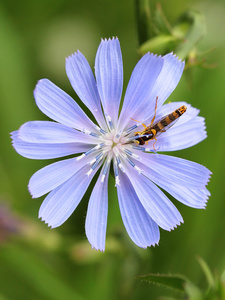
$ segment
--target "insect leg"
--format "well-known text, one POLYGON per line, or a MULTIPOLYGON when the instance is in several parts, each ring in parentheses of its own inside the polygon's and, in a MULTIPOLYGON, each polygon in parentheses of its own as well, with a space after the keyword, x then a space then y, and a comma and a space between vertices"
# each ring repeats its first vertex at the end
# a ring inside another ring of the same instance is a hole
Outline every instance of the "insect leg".
POLYGON ((155 119, 156 115, 157 108, 158 96, 156 96, 156 101, 155 108, 155 112, 153 118, 152 118, 150 126, 153 124, 155 119))

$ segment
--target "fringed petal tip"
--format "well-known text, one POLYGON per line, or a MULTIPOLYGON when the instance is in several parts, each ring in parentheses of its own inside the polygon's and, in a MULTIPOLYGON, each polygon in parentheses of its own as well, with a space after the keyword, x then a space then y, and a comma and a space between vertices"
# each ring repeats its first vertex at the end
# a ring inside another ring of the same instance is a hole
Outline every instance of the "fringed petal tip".
POLYGON ((101 38, 101 43, 106 42, 116 41, 119 42, 119 40, 117 36, 115 38, 114 36, 111 38, 106 39, 108 38, 101 38))
POLYGON ((89 238, 86 232, 86 236, 88 241, 91 246, 91 248, 97 251, 104 252, 105 252, 105 243, 101 245, 97 245, 97 243, 89 238))
POLYGON ((181 63, 182 66, 183 64, 183 70, 185 66, 185 60, 180 59, 174 52, 173 54, 173 51, 169 53, 163 56, 163 57, 167 57, 171 56, 173 58, 175 63, 177 62, 181 63))
POLYGON ((171 54, 175 59, 176 57, 177 61, 181 62, 184 66, 185 64, 185 60, 180 59, 174 52, 173 54, 173 50, 171 53, 168 54, 171 54))
POLYGON ((79 50, 76 50, 75 52, 70 55, 68 55, 65 59, 67 64, 68 61, 76 56, 80 55, 84 56, 83 55, 79 50))
MULTIPOLYGON (((210 172, 208 176, 208 181, 207 179, 206 186, 207 186, 210 181, 212 173, 213 172, 208 171, 210 172)), ((210 193, 209 192, 209 194, 210 194, 210 193)))
POLYGON ((151 56, 155 58, 162 59, 163 59, 163 56, 161 55, 156 54, 149 52, 148 52, 144 55, 143 54, 143 58, 145 56, 148 57, 146 56, 151 56))
POLYGON ((34 98, 35 98, 38 91, 39 86, 44 83, 50 80, 46 79, 48 78, 43 78, 39 80, 38 80, 33 92, 34 98))
POLYGON ((90 243, 92 248, 93 249, 97 251, 99 251, 103 253, 105 252, 105 248, 100 248, 96 247, 90 243))
POLYGON ((14 131, 10 133, 10 136, 12 145, 14 148, 15 150, 15 145, 14 147, 15 141, 14 142, 15 137, 19 136, 18 135, 18 130, 16 131, 14 131))
POLYGON ((43 220, 43 217, 39 215, 38 218, 48 226, 46 227, 49 227, 51 229, 55 228, 56 227, 58 226, 55 226, 55 227, 48 223, 44 218, 43 220))
POLYGON ((147 249, 151 247, 152 247, 156 248, 154 247, 159 246, 159 241, 152 243, 148 245, 143 246, 137 245, 138 246, 142 248, 143 249, 147 249))
POLYGON ((144 55, 151 55, 155 57, 163 59, 167 56, 172 56, 174 59, 175 60, 183 65, 184 68, 185 62, 186 61, 182 61, 177 55, 172 52, 163 56, 161 55, 155 54, 151 52, 148 52, 144 55))
POLYGON ((30 184, 29 182, 27 187, 32 199, 36 199, 40 197, 38 194, 38 196, 34 195, 34 192, 33 194, 32 190, 30 186, 30 184))
POLYGON ((168 229, 163 228, 164 230, 169 231, 169 232, 174 230, 179 226, 181 226, 184 222, 183 217, 182 220, 181 220, 176 224, 172 227, 168 229))

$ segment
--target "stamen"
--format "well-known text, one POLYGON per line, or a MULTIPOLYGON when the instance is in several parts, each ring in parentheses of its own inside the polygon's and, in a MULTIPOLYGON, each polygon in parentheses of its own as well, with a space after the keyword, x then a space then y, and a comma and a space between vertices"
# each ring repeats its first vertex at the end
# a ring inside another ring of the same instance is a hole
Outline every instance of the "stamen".
POLYGON ((135 140, 141 137, 140 135, 136 135, 128 138, 128 142, 135 140))
POLYGON ((83 128, 83 132, 88 135, 92 135, 91 136, 99 138, 100 136, 97 134, 88 130, 84 129, 83 128))
POLYGON ((114 140, 115 142, 117 140, 121 137, 122 131, 120 130, 115 137, 114 140))
POLYGON ((146 152, 151 152, 156 153, 156 151, 152 150, 152 149, 140 146, 132 146, 133 149, 146 152))
POLYGON ((134 167, 138 172, 140 174, 144 171, 142 170, 138 167, 135 165, 134 167))
POLYGON ((111 161, 112 156, 110 154, 109 157, 108 157, 106 162, 105 163, 103 167, 102 178, 101 176, 101 181, 103 184, 106 175, 110 167, 111 161))
POLYGON ((114 168, 115 182, 115 186, 120 185, 119 180, 119 173, 117 160, 114 158, 114 168))
POLYGON ((101 178, 101 183, 103 183, 105 179, 105 174, 103 174, 101 178))
POLYGON ((138 127, 137 123, 136 125, 134 125, 126 130, 125 133, 125 134, 129 134, 130 132, 138 127))
POLYGON ((90 133, 91 136, 99 138, 100 136, 98 134, 91 132, 90 133))
POLYGON ((89 163, 91 166, 93 164, 103 156, 103 152, 100 153, 91 161, 89 163))
POLYGON ((85 157, 85 156, 84 152, 83 154, 77 157, 76 160, 78 161, 84 157, 85 157))
POLYGON ((116 160, 114 158, 114 174, 116 178, 119 174, 118 165, 116 160))
POLYGON ((92 167, 90 170, 89 168, 89 171, 85 174, 89 177, 93 171, 92 167))
POLYGON ((125 147, 124 151, 125 153, 132 157, 133 157, 138 160, 141 160, 141 158, 137 155, 133 153, 127 149, 125 147))
POLYGON ((141 146, 132 145, 132 147, 133 149, 138 150, 145 151, 146 148, 141 146))
POLYGON ((156 149, 144 148, 144 151, 147 152, 152 152, 156 154, 157 154, 158 149, 156 149))
POLYGON ((98 131, 104 135, 106 134, 106 131, 99 127, 100 126, 95 125, 95 127, 98 131))
POLYGON ((106 143, 102 143, 100 144, 99 144, 93 148, 84 153, 76 158, 77 161, 88 155, 89 155, 97 150, 98 150, 106 145, 104 144, 106 143))
POLYGON ((140 175, 142 172, 142 170, 131 160, 129 158, 125 153, 123 156, 130 164, 133 168, 137 170, 140 175))
POLYGON ((114 126, 110 116, 108 114, 104 115, 106 116, 106 119, 109 129, 112 130, 114 129, 114 126))
MULTIPOLYGON (((88 177, 98 165, 102 159, 102 155, 103 156, 102 154, 101 157, 97 159, 89 170, 86 174, 88 177)), ((103 153, 99 153, 101 154, 103 153)))
POLYGON ((93 165, 92 165, 91 169, 94 170, 102 159, 102 154, 99 159, 98 157, 98 161, 97 159, 93 165))
POLYGON ((126 160, 130 163, 132 167, 135 167, 135 163, 131 160, 130 160, 128 156, 126 156, 126 160))
POLYGON ((118 167, 120 168, 123 173, 125 173, 125 171, 122 166, 120 159, 117 155, 116 158, 116 159, 118 167))

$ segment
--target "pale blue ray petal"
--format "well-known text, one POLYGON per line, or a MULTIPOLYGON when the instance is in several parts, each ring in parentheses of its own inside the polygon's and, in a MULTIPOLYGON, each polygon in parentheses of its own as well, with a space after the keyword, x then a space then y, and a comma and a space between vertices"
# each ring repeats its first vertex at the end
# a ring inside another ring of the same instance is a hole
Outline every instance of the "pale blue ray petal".
POLYGON ((194 208, 201 209, 205 208, 209 196, 208 191, 206 188, 199 189, 195 189, 182 186, 175 183, 171 184, 169 182, 161 180, 157 180, 154 182, 170 194, 177 200, 186 205, 194 208))
POLYGON ((44 167, 36 172, 30 179, 28 187, 31 194, 34 198, 39 197, 49 192, 57 187, 67 180, 76 173, 80 169, 90 162, 94 155, 82 158, 81 160, 77 160, 77 158, 72 158, 56 162, 44 167))
POLYGON ((81 143, 76 143, 48 144, 44 144, 32 143, 21 140, 18 136, 18 131, 14 131, 16 132, 11 133, 12 143, 13 146, 18 153, 23 156, 27 158, 34 159, 48 159, 57 158, 69 155, 88 151, 92 146, 87 144, 81 143))
MULTIPOLYGON (((138 153, 141 156, 142 161, 141 162, 141 167, 138 162, 136 163, 143 171, 145 175, 154 174, 150 179, 154 181, 156 179, 164 178, 164 180, 170 182, 171 184, 175 183, 179 185, 195 189, 205 187, 209 179, 211 172, 204 166, 194 162, 184 159, 176 157, 165 155, 160 154, 156 154, 138 153)), ((135 150, 134 153, 137 153, 135 150)))
POLYGON ((135 161, 136 165, 142 170, 143 174, 160 187, 167 191, 170 194, 179 201, 188 206, 198 208, 204 208, 206 204, 208 197, 210 194, 205 187, 209 180, 211 173, 208 169, 201 165, 182 159, 174 157, 171 161, 171 165, 168 169, 168 163, 163 159, 167 156, 156 154, 158 155, 152 154, 154 155, 149 154, 150 158, 148 160, 146 155, 141 155, 142 163, 135 161), (161 168, 159 164, 155 169, 155 160, 161 161, 161 168), (173 174, 179 171, 175 177, 173 174), (198 186, 196 186, 196 182, 197 180, 198 186), (180 165, 180 160, 183 162, 180 165), (191 174, 194 174, 192 179, 191 174), (188 181, 185 184, 185 179, 188 181))
POLYGON ((117 121, 120 102, 122 93, 123 83, 123 68, 122 57, 119 40, 116 38, 106 40, 102 40, 97 52, 96 56, 95 65, 95 71, 98 91, 100 96, 104 112, 110 116, 115 126, 117 121))
POLYGON ((39 213, 39 218, 40 218, 51 227, 54 228, 59 226, 65 222, 70 216, 76 208, 80 202, 88 187, 93 177, 98 170, 99 166, 92 172, 90 176, 86 175, 90 167, 89 166, 85 166, 59 187, 50 192, 43 202, 40 208, 39 213))
POLYGON ((87 106, 94 116, 101 128, 106 129, 106 124, 102 112, 100 99, 97 88, 95 79, 89 63, 81 52, 77 51, 77 52, 70 56, 66 60, 66 69, 67 75, 73 88, 79 97, 83 102, 87 106))
POLYGON ((184 66, 185 63, 180 61, 176 56, 171 53, 163 56, 163 67, 153 87, 149 92, 148 96, 148 100, 138 109, 132 117, 133 118, 142 122, 147 119, 151 116, 153 116, 155 111, 156 97, 158 97, 157 106, 159 109, 165 101, 170 95, 176 87, 180 79, 183 72, 184 66))
POLYGON ((95 130, 95 126, 92 122, 83 111, 72 98, 61 89, 54 84, 48 79, 43 79, 38 82, 34 91, 34 95, 37 105, 42 112, 52 119, 67 126, 81 130, 86 129, 91 131, 95 130))
POLYGON ((92 136, 83 133, 72 128, 59 123, 48 121, 31 121, 22 125, 19 130, 19 138, 26 142, 35 143, 79 143, 92 144, 96 144, 100 141, 98 139, 92 136))
POLYGON ((210 195, 209 191, 205 188, 197 189, 191 188, 193 187, 187 187, 174 183, 172 183, 165 178, 165 176, 161 176, 161 178, 157 176, 155 178, 154 173, 155 172, 152 172, 147 175, 149 179, 154 181, 157 185, 166 191, 170 194, 177 200, 186 205, 194 208, 201 209, 205 208, 208 198, 210 195))
POLYGON ((86 235, 91 246, 97 250, 103 251, 105 250, 106 230, 107 225, 108 207, 108 183, 109 167, 105 175, 104 182, 101 181, 104 170, 104 167, 103 167, 93 190, 91 196, 89 200, 85 226, 86 235))
MULTIPOLYGON (((151 93, 157 79, 162 69, 164 61, 162 57, 147 53, 141 58, 135 67, 132 73, 126 92, 122 109, 119 119, 118 129, 123 130, 125 126, 129 127, 127 124, 132 122, 131 118, 138 120, 136 117, 139 110, 145 110, 149 102, 151 97, 151 93)), ((155 107, 155 100, 150 103, 150 106, 155 107)), ((150 110, 150 115, 152 112, 150 110)))
POLYGON ((120 185, 117 185, 118 200, 119 202, 120 210, 124 225, 126 229, 128 234, 132 240, 136 245, 140 247, 145 248, 152 245, 158 244, 160 236, 158 225, 151 219, 142 205, 132 185, 127 176, 120 171, 119 173, 120 185))
POLYGON ((135 191, 143 206, 151 218, 162 228, 169 231, 173 229, 183 221, 182 217, 177 209, 164 193, 153 183, 147 178, 141 174, 140 174, 133 168, 129 166, 128 167, 123 163, 123 168, 125 169, 127 174, 133 186, 135 191))
MULTIPOLYGON (((197 116, 190 121, 180 125, 176 124, 165 132, 161 134, 157 137, 157 141, 155 144, 155 149, 158 151, 175 151, 184 149, 196 145, 207 137, 204 118, 197 116)), ((152 144, 153 146, 154 141, 150 141, 147 147, 153 149, 152 144)), ((180 121, 178 120, 177 124, 180 121)))

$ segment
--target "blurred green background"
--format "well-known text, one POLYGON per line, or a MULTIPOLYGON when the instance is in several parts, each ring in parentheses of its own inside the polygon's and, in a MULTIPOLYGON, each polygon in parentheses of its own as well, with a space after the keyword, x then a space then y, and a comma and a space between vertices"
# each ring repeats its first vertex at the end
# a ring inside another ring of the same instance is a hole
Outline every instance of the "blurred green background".
POLYGON ((122 223, 118 206, 114 182, 111 177, 106 252, 102 253, 92 250, 85 237, 84 226, 87 205, 91 190, 90 188, 81 203, 67 222, 59 228, 51 230, 37 218, 38 210, 43 199, 32 199, 27 190, 28 180, 35 171, 52 161, 29 160, 20 156, 12 148, 9 133, 17 129, 25 122, 31 120, 48 119, 36 107, 33 97, 33 90, 37 81, 42 78, 47 77, 67 92, 82 105, 72 89, 65 73, 65 57, 79 49, 87 58, 93 68, 96 51, 102 37, 118 36, 121 44, 124 65, 125 87, 133 69, 139 58, 137 52, 138 42, 134 2, 129 0, 118 1, 38 0, 0 0, 0 111, 0 233, 0 300, 49 299, 157 299, 163 295, 174 295, 172 291, 163 290, 158 287, 149 285, 136 279, 137 276, 149 273, 182 273, 199 285, 204 285, 203 275, 196 259, 197 255, 201 256, 215 272, 221 273, 225 267, 225 225, 224 142, 225 125, 224 120, 225 102, 225 37, 224 33, 225 1, 197 0, 189 1, 165 0, 160 2, 168 19, 172 22, 183 12, 189 8, 201 11, 206 16, 207 34, 200 44, 202 50, 215 47, 207 62, 218 64, 212 69, 194 68, 192 88, 184 75, 169 101, 185 101, 200 109, 200 114, 206 118, 208 138, 197 146, 173 154, 200 163, 208 167, 213 173, 209 188, 211 195, 206 210, 195 210, 174 201, 184 219, 184 224, 172 232, 161 231, 160 245, 146 250, 137 248, 129 238, 122 223))

